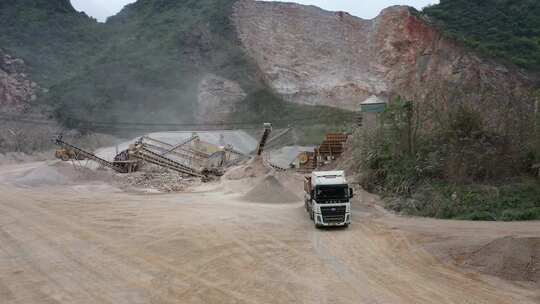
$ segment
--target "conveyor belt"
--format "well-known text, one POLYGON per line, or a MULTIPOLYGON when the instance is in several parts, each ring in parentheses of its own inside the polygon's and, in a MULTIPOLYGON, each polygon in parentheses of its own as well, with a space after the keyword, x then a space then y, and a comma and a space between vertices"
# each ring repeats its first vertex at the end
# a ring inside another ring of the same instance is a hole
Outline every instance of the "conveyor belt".
POLYGON ((61 138, 55 138, 54 143, 61 147, 75 151, 79 154, 84 156, 86 159, 90 159, 94 161, 95 161, 103 166, 110 168, 120 173, 127 173, 127 169, 122 166, 117 165, 112 162, 110 162, 101 158, 97 156, 92 153, 88 152, 77 147, 67 143, 61 140, 61 138))
POLYGON ((203 177, 203 175, 196 170, 185 165, 170 159, 152 151, 146 148, 142 145, 137 145, 134 149, 130 150, 130 155, 141 160, 182 173, 197 177, 203 177))
POLYGON ((259 142, 257 150, 257 155, 260 156, 264 150, 264 148, 269 138, 272 128, 271 124, 267 123, 265 123, 264 126, 264 131, 262 136, 259 142))

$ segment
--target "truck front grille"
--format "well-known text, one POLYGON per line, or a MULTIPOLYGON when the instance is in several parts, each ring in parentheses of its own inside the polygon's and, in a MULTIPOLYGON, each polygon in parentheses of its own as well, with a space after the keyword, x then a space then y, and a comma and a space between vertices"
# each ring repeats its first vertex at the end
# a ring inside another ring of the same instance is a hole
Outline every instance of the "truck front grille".
POLYGON ((321 212, 323 219, 324 223, 341 223, 345 221, 346 207, 347 206, 335 206, 333 207, 321 207, 321 212))

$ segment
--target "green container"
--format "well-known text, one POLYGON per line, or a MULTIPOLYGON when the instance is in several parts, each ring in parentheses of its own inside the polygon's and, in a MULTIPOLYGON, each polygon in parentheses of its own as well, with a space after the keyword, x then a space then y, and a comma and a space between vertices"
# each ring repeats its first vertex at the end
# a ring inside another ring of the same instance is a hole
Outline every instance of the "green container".
POLYGON ((374 95, 372 95, 372 96, 365 100, 364 102, 360 103, 360 111, 363 113, 383 113, 386 109, 386 101, 374 95))
POLYGON ((382 102, 380 103, 364 103, 360 105, 361 111, 361 112, 366 113, 383 113, 386 109, 386 103, 382 102))

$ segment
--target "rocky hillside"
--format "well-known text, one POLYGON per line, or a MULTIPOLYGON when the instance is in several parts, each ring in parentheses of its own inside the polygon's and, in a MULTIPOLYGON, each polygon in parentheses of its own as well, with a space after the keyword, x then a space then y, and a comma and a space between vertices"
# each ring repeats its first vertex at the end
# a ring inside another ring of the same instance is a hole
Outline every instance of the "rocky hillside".
POLYGON ((99 52, 99 47, 107 38, 104 28, 83 13, 77 12, 71 5, 69 0, 18 0, 16 1, 0 1, 0 46, 8 51, 11 55, 22 59, 26 62, 28 74, 43 87, 50 87, 64 80, 71 78, 80 73, 83 66, 94 58, 99 52))
MULTIPOLYGON (((331 116, 333 122, 342 120, 348 113, 341 110, 355 110, 360 102, 373 95, 388 99, 400 95, 408 99, 448 101, 467 96, 482 100, 476 104, 485 108, 489 115, 496 116, 514 96, 528 91, 530 79, 515 67, 482 57, 443 35, 415 11, 407 7, 390 7, 373 20, 364 20, 342 12, 328 12, 315 7, 295 4, 246 0, 191 0, 187 1, 139 0, 102 24, 74 10, 68 0, 21 0, 14 3, 0 2, 0 43, 11 55, 24 60, 31 78, 50 93, 38 95, 37 102, 49 105, 59 120, 71 127, 92 127, 86 121, 179 122, 242 120, 281 120, 288 123, 302 117, 331 116)), ((3 76, 4 96, 20 95, 13 82, 25 83, 20 76, 3 76)), ((35 94, 29 91, 23 99, 30 101, 35 94)), ((526 111, 530 105, 513 102, 526 111)), ((7 97, 2 97, 1 103, 8 104, 7 97)))
POLYGON ((268 85, 289 101, 302 104, 327 105, 348 109, 356 109, 359 103, 372 95, 389 98, 398 94, 408 99, 423 100, 436 94, 445 98, 484 91, 498 92, 525 91, 530 84, 529 79, 516 68, 507 66, 479 56, 451 40, 445 38, 433 27, 418 17, 414 10, 408 7, 399 6, 387 8, 374 20, 364 20, 342 12, 328 12, 315 7, 288 3, 262 2, 243 0, 235 4, 234 16, 235 24, 243 46, 260 68, 268 85))
POLYGON ((1 49, 0 50, 0 110, 7 112, 20 112, 25 110, 30 102, 35 100, 38 88, 36 83, 29 79, 26 66, 23 60, 12 56, 1 49))

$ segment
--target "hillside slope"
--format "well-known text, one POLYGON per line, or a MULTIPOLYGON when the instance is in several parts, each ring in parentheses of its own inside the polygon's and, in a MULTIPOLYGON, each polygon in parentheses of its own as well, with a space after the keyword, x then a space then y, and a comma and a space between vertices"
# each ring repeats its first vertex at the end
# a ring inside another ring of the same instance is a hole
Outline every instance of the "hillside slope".
POLYGON ((173 123, 216 122, 236 120, 262 121, 279 119, 285 124, 300 116, 332 116, 322 122, 340 122, 347 112, 320 107, 305 107, 285 102, 262 82, 257 65, 251 61, 239 44, 235 29, 230 20, 234 0, 217 1, 213 0, 194 1, 141 0, 127 6, 103 25, 83 14, 75 11, 68 0, 22 0, 12 4, 0 3, 1 24, 6 31, 0 32, 0 43, 8 52, 25 60, 30 77, 45 89, 36 102, 48 105, 57 119, 69 127, 93 129, 93 121, 110 123, 121 122, 146 123, 173 123))
POLYGON ((487 98, 478 107, 485 106, 487 112, 496 112, 502 109, 498 104, 497 96, 527 92, 532 82, 518 69, 477 55, 452 40, 444 38, 436 29, 417 17, 417 12, 410 8, 397 6, 386 9, 374 20, 365 20, 340 12, 328 12, 315 7, 288 3, 244 1, 236 2, 234 18, 243 46, 260 67, 266 82, 289 101, 301 104, 329 105, 349 109, 356 109, 360 103, 370 96, 375 95, 391 99, 396 95, 420 101, 439 102, 439 108, 443 99, 451 103, 456 99, 466 99, 480 93, 487 98))
POLYGON ((16 58, 5 52, 4 50, 0 49, 0 112, 17 112, 22 111, 27 108, 29 103, 37 98, 37 94, 38 88, 36 83, 29 79, 26 73, 27 68, 25 62, 19 58, 16 58))
POLYGON ((69 0, 18 0, 16 1, 0 1, 0 46, 13 56, 24 59, 28 68, 28 72, 34 80, 44 87, 49 87, 78 74, 85 63, 91 61, 99 51, 100 47, 107 37, 103 31, 103 27, 94 20, 82 13, 77 12, 71 5, 69 0))
POLYGON ((90 117, 111 122, 118 121, 138 121, 142 122, 179 121, 191 120, 197 110, 201 81, 216 78, 224 80, 230 78, 244 86, 235 93, 239 97, 231 103, 241 101, 245 96, 244 91, 256 90, 259 86, 242 53, 234 44, 234 33, 228 25, 227 12, 233 1, 186 1, 142 0, 128 6, 116 16, 112 18, 103 26, 110 36, 103 46, 102 54, 93 62, 85 67, 83 72, 53 88, 50 100, 56 104, 58 117, 90 117), (78 107, 81 103, 85 107, 78 107))
POLYGON ((441 0, 440 4, 431 6, 424 9, 423 14, 427 16, 433 21, 448 35, 485 54, 509 60, 524 68, 538 70, 540 69, 540 2, 533 0, 490 0, 478 1, 456 0, 441 0))
POLYGON ((335 109, 355 110, 360 102, 372 95, 390 99, 398 95, 411 99, 427 102, 430 107, 443 108, 444 104, 468 99, 479 108, 484 108, 486 117, 495 123, 507 106, 515 108, 517 114, 530 112, 530 101, 509 102, 529 91, 531 80, 516 67, 479 56, 453 40, 447 38, 408 7, 390 7, 373 20, 365 20, 340 12, 328 12, 315 7, 295 4, 246 0, 205 0, 197 1, 139 0, 102 24, 74 10, 68 0, 22 0, 15 3, 0 3, 0 24, 5 31, 0 32, 0 43, 8 53, 25 60, 31 79, 50 92, 38 96, 38 102, 46 102, 54 111, 55 117, 70 127, 91 127, 90 121, 119 122, 218 122, 226 120, 282 120, 285 124, 307 116, 332 116, 333 122, 342 120, 347 112, 335 109))

